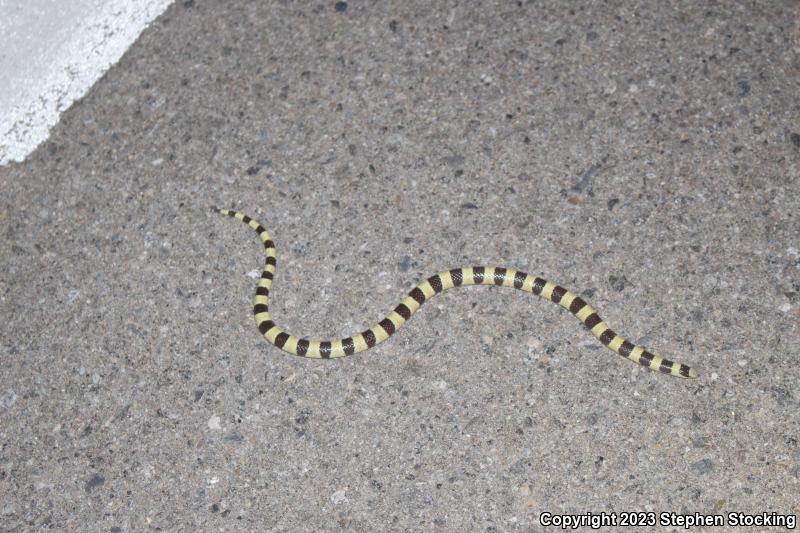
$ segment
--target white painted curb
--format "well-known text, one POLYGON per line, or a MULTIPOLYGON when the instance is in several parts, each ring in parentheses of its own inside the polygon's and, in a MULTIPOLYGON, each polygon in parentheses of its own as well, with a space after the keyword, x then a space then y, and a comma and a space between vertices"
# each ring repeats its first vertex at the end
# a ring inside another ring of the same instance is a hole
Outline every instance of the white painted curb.
POLYGON ((110 66, 116 63, 145 28, 171 4, 173 0, 0 0, 0 165, 22 160, 48 137, 50 128, 57 122, 61 113, 86 93, 110 66))

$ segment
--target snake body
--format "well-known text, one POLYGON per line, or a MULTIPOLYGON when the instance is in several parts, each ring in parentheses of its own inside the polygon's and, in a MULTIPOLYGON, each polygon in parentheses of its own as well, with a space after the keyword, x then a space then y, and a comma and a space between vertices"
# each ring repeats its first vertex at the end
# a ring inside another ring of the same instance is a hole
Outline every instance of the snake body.
POLYGON ((213 208, 219 214, 238 219, 251 227, 259 236, 265 249, 266 259, 256 291, 253 310, 257 327, 267 341, 286 352, 300 357, 329 359, 342 357, 370 349, 390 337, 427 301, 446 289, 470 285, 497 285, 529 292, 560 305, 576 316, 604 346, 634 362, 653 370, 679 377, 694 378, 698 376, 696 370, 682 363, 670 361, 626 340, 611 330, 590 305, 574 293, 550 281, 508 268, 489 266, 481 266, 457 268, 434 275, 418 284, 385 318, 365 331, 346 338, 324 341, 303 339, 284 331, 273 322, 268 306, 276 265, 276 248, 269 234, 259 222, 240 212, 224 209, 213 208))

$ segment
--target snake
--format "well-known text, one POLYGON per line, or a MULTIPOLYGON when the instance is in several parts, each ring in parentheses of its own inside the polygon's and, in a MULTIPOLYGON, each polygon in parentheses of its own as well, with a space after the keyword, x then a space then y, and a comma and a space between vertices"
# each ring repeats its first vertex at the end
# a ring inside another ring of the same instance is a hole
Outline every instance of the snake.
POLYGON ((266 257, 264 266, 258 282, 253 303, 253 311, 257 328, 267 341, 287 353, 305 358, 324 359, 334 359, 365 351, 388 339, 416 313, 423 304, 445 290, 470 285, 492 285, 512 288, 531 293, 559 305, 573 314, 605 346, 616 353, 644 367, 669 375, 687 378, 698 378, 698 372, 687 365, 658 356, 645 348, 630 342, 614 332, 585 300, 576 294, 551 281, 513 269, 495 266, 479 266, 455 268, 434 275, 421 282, 382 320, 363 332, 345 338, 329 340, 309 340, 288 333, 275 324, 269 311, 269 299, 276 269, 277 257, 275 244, 266 229, 257 221, 242 212, 212 206, 213 211, 225 216, 237 219, 246 224, 258 234, 263 245, 266 257))

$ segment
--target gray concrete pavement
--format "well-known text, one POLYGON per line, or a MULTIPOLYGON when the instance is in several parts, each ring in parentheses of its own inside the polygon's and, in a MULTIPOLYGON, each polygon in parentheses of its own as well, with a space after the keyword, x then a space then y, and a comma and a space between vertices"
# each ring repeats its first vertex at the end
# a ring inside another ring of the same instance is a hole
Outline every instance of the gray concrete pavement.
POLYGON ((64 114, 50 139, 25 162, 0 169, 2 193, 0 424, 0 518, 5 529, 166 530, 542 531, 539 514, 640 511, 659 513, 800 512, 799 404, 800 227, 797 3, 668 6, 661 2, 564 3, 366 3, 206 2, 194 0, 172 5, 82 100, 64 114), (358 332, 380 318, 421 278, 460 265, 501 264, 553 279, 585 296, 617 332, 699 369, 699 380, 681 380, 646 371, 606 350, 567 312, 527 294, 486 286, 447 292, 421 310, 403 330, 373 351, 333 363, 290 358, 261 339, 251 316, 250 302, 263 259, 258 239, 247 227, 209 212, 211 204, 240 208, 268 226, 280 251, 271 309, 280 325, 296 334, 322 338, 358 332))

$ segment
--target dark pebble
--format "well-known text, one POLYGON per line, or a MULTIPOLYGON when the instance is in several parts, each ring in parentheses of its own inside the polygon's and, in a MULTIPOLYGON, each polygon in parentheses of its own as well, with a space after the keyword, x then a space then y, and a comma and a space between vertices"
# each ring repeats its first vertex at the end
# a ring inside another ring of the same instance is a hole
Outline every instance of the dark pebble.
POLYGON ((244 440, 243 436, 239 433, 234 431, 226 435, 224 438, 225 441, 234 442, 243 442, 244 440))
POLYGON ((457 155, 449 156, 444 158, 445 163, 451 166, 458 166, 462 165, 465 161, 465 157, 461 155, 455 154, 457 155))
POLYGON ((736 83, 739 90, 738 96, 741 97, 748 96, 751 91, 751 87, 748 81, 742 80, 736 83))
POLYGON ((311 415, 311 411, 307 409, 302 409, 296 417, 295 422, 299 424, 306 424, 308 421, 311 415))
POLYGON ((96 488, 102 486, 105 482, 105 478, 98 474, 94 474, 87 482, 85 486, 85 491, 88 493, 92 491, 96 488))
POLYGON ((709 459, 704 459, 693 463, 690 465, 690 469, 693 473, 701 475, 710 472, 713 468, 713 462, 709 459))
POLYGON ((609 276, 609 282, 611 286, 615 291, 619 292, 623 291, 625 287, 628 283, 628 280, 624 276, 620 277, 614 276, 609 276))
POLYGON ((343 1, 336 2, 335 9, 338 12, 344 12, 347 10, 348 6, 347 2, 343 1))
POLYGON ((783 388, 777 387, 772 387, 772 395, 779 407, 785 407, 789 403, 793 403, 792 397, 788 390, 783 388))

